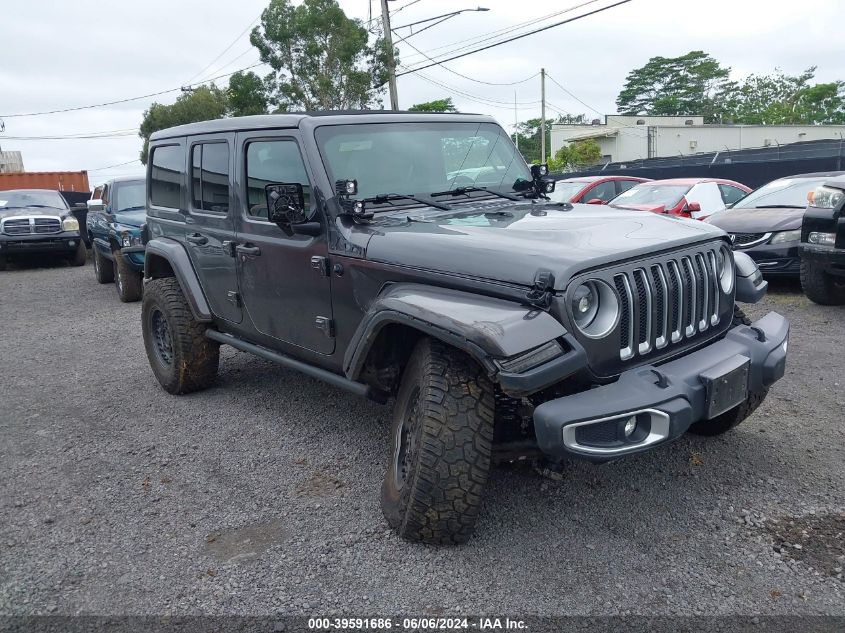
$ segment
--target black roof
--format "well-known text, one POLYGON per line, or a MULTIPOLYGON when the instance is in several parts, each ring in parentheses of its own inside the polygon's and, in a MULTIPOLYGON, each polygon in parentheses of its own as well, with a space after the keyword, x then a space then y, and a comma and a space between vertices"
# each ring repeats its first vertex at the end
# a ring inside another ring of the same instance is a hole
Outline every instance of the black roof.
POLYGON ((351 111, 329 111, 290 113, 223 118, 182 125, 155 132, 151 135, 150 140, 154 141, 159 139, 200 134, 265 129, 298 127, 303 120, 314 119, 320 120, 314 125, 364 123, 365 122, 393 122, 437 120, 444 121, 459 121, 469 119, 482 120, 486 122, 496 122, 492 118, 485 115, 457 113, 437 113, 379 110, 355 110, 351 111))

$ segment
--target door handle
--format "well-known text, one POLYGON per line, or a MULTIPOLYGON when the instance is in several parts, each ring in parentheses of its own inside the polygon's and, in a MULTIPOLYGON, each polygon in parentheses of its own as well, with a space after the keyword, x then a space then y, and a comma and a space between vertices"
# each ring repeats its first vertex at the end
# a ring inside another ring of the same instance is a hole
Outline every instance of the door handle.
POLYGON ((253 257, 259 256, 261 253, 260 248, 256 246, 246 245, 236 245, 236 251, 240 254, 253 257))
POLYGON ((206 237, 198 233, 193 233, 186 236, 187 241, 193 244, 198 245, 204 245, 209 241, 206 237))

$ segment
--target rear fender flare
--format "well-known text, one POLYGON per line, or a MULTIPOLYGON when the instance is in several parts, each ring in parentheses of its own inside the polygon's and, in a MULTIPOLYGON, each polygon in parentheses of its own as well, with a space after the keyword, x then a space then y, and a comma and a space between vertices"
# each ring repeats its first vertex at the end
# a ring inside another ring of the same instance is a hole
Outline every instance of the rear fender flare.
POLYGON ((199 322, 212 322, 212 314, 198 277, 193 267, 188 254, 182 244, 176 241, 165 238, 155 238, 146 244, 144 276, 145 282, 157 278, 175 276, 188 303, 194 318, 199 322))

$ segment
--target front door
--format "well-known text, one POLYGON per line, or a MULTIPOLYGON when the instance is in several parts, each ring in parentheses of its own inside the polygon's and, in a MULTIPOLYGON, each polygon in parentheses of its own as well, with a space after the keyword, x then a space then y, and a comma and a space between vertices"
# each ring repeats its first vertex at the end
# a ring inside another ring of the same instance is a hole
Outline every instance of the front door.
POLYGON ((239 285, 247 313, 255 327, 262 334, 287 343, 323 354, 331 354, 335 347, 332 317, 331 293, 326 235, 316 236, 288 235, 276 225, 268 221, 264 186, 271 183, 300 183, 304 189, 306 208, 314 219, 320 212, 311 193, 311 178, 295 131, 281 131, 277 133, 250 136, 244 133, 238 134, 238 187, 240 203, 236 249, 239 285))
POLYGON ((233 133, 191 139, 188 156, 190 179, 185 234, 186 243, 193 263, 201 282, 213 314, 232 323, 240 323, 242 319, 242 309, 238 290, 234 244, 234 226, 235 206, 232 201, 233 133))

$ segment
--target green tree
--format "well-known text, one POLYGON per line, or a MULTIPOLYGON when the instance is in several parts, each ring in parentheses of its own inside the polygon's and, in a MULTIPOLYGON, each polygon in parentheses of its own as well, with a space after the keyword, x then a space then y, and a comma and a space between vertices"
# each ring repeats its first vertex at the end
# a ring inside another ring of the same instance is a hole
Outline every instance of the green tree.
POLYGON ((227 93, 228 105, 228 113, 232 116, 243 116, 267 113, 268 100, 264 83, 255 73, 251 72, 244 73, 240 71, 230 77, 227 93))
POLYGON ((387 80, 387 49, 382 38, 370 45, 368 32, 359 19, 349 19, 335 0, 305 0, 296 6, 289 0, 271 0, 269 6, 262 12, 260 25, 251 32, 250 41, 259 51, 261 60, 269 64, 274 71, 267 84, 270 101, 281 111, 300 110, 361 109, 381 103, 376 92, 387 80))
POLYGON ((408 110, 414 112, 458 112, 457 108, 454 105, 451 97, 445 98, 417 104, 411 106, 408 110))
POLYGON ((723 90, 722 100, 725 110, 725 118, 735 123, 776 125, 781 124, 832 124, 845 122, 845 84, 841 81, 811 85, 816 69, 811 67, 799 75, 791 76, 777 70, 771 75, 750 75, 741 81, 732 83, 723 90))
POLYGON ((584 139, 575 141, 564 146, 557 151, 554 157, 548 163, 550 171, 576 171, 588 166, 594 165, 601 160, 602 154, 599 144, 593 139, 584 139))
POLYGON ((228 114, 228 101, 226 93, 215 85, 200 87, 180 95, 174 103, 169 105, 154 103, 144 112, 142 122, 140 126, 139 135, 144 141, 140 157, 142 163, 146 164, 148 156, 148 144, 150 135, 155 132, 170 127, 200 121, 221 118, 228 114))
POLYGON ((626 82, 616 100, 618 112, 628 115, 704 115, 706 123, 718 121, 724 112, 719 98, 728 82, 730 68, 722 67, 717 60, 702 51, 692 51, 684 55, 675 58, 653 57, 642 67, 632 70, 626 78, 626 82))

